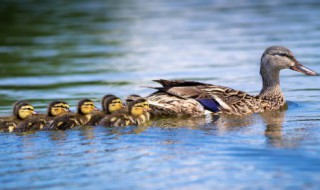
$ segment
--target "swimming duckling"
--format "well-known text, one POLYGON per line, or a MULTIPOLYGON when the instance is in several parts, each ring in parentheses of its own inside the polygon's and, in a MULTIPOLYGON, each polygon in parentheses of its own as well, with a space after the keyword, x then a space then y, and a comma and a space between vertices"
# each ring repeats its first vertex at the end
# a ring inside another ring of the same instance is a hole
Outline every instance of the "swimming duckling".
POLYGON ((87 125, 92 126, 96 125, 106 116, 116 112, 117 111, 125 107, 123 105, 121 99, 113 95, 105 95, 102 99, 102 103, 101 101, 102 107, 102 111, 96 111, 91 114, 92 116, 91 120, 87 123, 87 125))
POLYGON ((34 115, 26 120, 21 122, 14 130, 16 132, 24 132, 34 130, 39 130, 43 129, 45 125, 49 123, 53 118, 61 115, 66 114, 70 112, 69 107, 69 106, 66 102, 60 101, 54 101, 50 103, 47 108, 47 114, 42 114, 34 115))
POLYGON ((136 125, 140 125, 144 123, 149 120, 148 113, 151 109, 150 110, 149 104, 146 99, 140 98, 140 99, 133 101, 129 102, 128 106, 126 111, 120 111, 113 114, 104 118, 100 121, 99 125, 106 126, 115 126, 113 127, 123 126, 136 125))
MULTIPOLYGON (((130 102, 135 101, 141 99, 145 99, 143 98, 139 95, 134 94, 130 94, 132 95, 127 96, 126 101, 127 106, 130 102)), ((151 117, 151 113, 149 112, 145 112, 144 114, 139 117, 146 117, 146 121, 149 121, 151 117)), ((149 104, 149 103, 145 105, 149 106, 145 108, 147 109, 150 109, 149 104)))
POLYGON ((36 114, 32 105, 31 105, 27 102, 23 100, 24 101, 18 101, 13 104, 13 114, 12 116, 6 117, 1 118, 0 125, 0 129, 1 131, 10 132, 14 131, 21 122, 28 119, 31 116, 35 114, 36 114))
POLYGON ((77 108, 77 113, 73 113, 65 114, 61 116, 54 118, 47 128, 50 129, 58 129, 63 130, 77 126, 85 125, 90 121, 91 117, 91 113, 94 111, 98 111, 98 109, 94 106, 94 102, 92 100, 88 99, 83 99, 79 101, 77 108))

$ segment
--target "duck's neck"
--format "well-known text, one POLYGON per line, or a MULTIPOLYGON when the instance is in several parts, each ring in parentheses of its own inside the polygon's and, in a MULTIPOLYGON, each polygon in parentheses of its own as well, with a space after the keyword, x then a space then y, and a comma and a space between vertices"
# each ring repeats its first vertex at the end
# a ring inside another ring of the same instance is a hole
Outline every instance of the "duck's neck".
POLYGON ((262 77, 263 86, 261 91, 259 95, 262 98, 268 100, 272 100, 283 99, 284 101, 284 97, 280 87, 279 75, 280 71, 278 70, 268 71, 263 69, 262 67, 260 72, 262 77))

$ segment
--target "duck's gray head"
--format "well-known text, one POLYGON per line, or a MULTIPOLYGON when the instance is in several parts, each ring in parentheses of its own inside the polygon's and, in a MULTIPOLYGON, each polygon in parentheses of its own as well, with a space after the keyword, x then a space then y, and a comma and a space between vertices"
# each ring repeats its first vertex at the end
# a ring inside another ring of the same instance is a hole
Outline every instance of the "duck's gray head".
POLYGON ((268 48, 267 48, 263 54, 261 60, 261 69, 260 71, 262 75, 266 72, 274 72, 279 71, 283 69, 291 69, 308 75, 315 76, 319 75, 319 74, 312 70, 307 68, 297 61, 294 56, 290 50, 284 47, 280 46, 272 46, 268 48))

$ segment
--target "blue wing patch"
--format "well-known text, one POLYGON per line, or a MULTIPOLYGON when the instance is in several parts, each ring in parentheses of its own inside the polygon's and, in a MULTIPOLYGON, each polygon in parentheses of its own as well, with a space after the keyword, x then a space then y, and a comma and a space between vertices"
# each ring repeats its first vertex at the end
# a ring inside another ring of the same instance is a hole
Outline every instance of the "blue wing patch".
POLYGON ((211 98, 207 98, 209 99, 197 99, 197 101, 203 105, 205 109, 210 110, 208 111, 216 112, 220 111, 219 108, 220 105, 215 100, 211 98))

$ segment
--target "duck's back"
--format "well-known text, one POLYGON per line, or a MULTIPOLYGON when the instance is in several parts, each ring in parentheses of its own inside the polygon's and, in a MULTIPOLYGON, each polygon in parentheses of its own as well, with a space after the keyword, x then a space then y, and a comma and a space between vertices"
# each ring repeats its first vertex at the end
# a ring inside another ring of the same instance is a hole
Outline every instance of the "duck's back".
POLYGON ((109 127, 129 126, 130 125, 137 125, 137 123, 131 115, 127 113, 123 112, 117 112, 119 113, 112 114, 105 117, 99 122, 99 125, 109 127))
POLYGON ((79 114, 74 113, 70 113, 68 114, 64 114, 66 115, 59 116, 55 118, 50 122, 49 123, 46 127, 46 129, 55 130, 63 130, 71 128, 82 125, 81 119, 79 115, 79 114))
POLYGON ((94 126, 98 124, 103 118, 107 116, 107 114, 101 111, 97 111, 93 113, 92 112, 91 117, 89 121, 86 125, 90 126, 94 126))
POLYGON ((264 100, 257 96, 253 96, 241 91, 226 87, 190 81, 181 81, 179 80, 175 81, 159 80, 158 82, 164 86, 156 89, 159 90, 147 97, 153 110, 152 113, 157 116, 167 115, 176 116, 200 116, 204 115, 206 110, 216 114, 223 114, 244 115, 261 112, 267 109, 270 102, 264 100))
POLYGON ((17 132, 24 132, 31 131, 42 130, 48 122, 48 121, 43 118, 41 118, 31 117, 31 118, 24 120, 16 126, 16 128, 12 131, 17 132))

